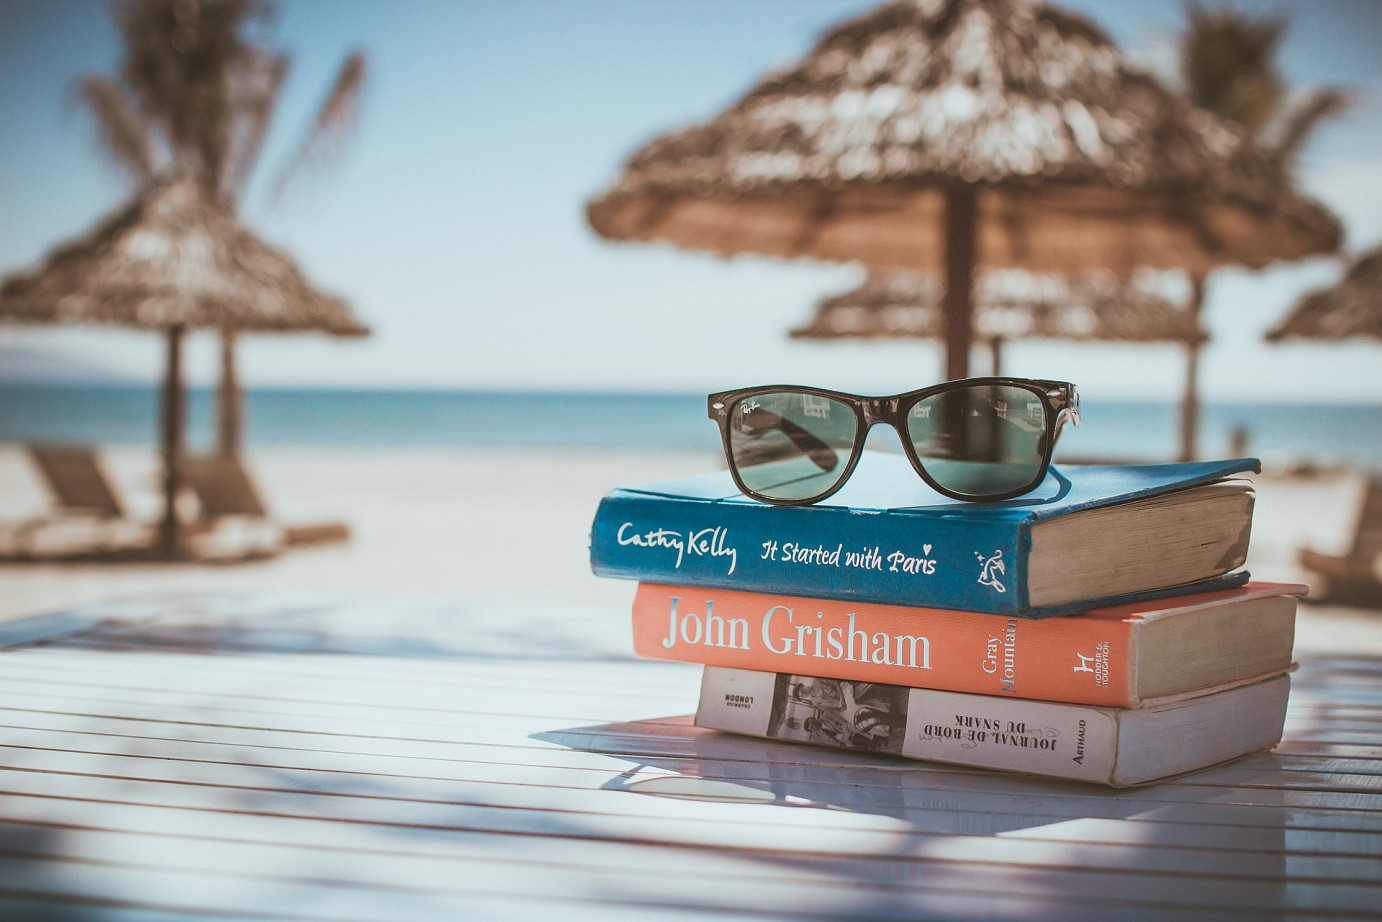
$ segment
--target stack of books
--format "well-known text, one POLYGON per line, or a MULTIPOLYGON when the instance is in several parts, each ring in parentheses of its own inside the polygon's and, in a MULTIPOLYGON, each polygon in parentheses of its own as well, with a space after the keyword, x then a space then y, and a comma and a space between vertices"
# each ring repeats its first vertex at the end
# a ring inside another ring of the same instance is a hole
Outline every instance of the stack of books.
POLYGON ((705 664, 696 725, 734 733, 1121 786, 1154 781, 1273 747, 1281 737, 1290 683, 1296 603, 1305 587, 1251 582, 1244 570, 1253 512, 1252 459, 1182 464, 1063 467, 1031 495, 995 503, 954 502, 928 490, 901 456, 869 452, 842 491, 817 506, 775 506, 744 498, 725 472, 613 491, 602 500, 593 523, 590 553, 596 575, 639 580, 633 608, 634 650, 639 656, 705 664))

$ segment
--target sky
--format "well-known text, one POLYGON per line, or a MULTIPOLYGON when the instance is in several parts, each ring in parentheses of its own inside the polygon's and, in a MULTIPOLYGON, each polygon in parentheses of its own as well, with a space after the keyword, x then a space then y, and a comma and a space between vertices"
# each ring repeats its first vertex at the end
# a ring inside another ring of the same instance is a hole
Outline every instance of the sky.
MULTIPOLYGON (((247 337, 240 351, 242 380, 256 386, 708 391, 760 383, 806 383, 876 394, 912 389, 940 380, 944 366, 937 342, 805 343, 786 334, 807 319, 816 301, 861 282, 860 268, 745 256, 727 259, 665 246, 604 242, 584 222, 584 204, 612 181, 624 159, 651 136, 715 116, 769 71, 800 59, 827 28, 872 8, 861 0, 279 0, 269 41, 292 55, 293 67, 261 164, 242 204, 242 218, 264 239, 291 252, 317 287, 344 297, 374 333, 365 340, 334 341, 313 335, 247 337), (360 47, 369 58, 360 123, 339 158, 272 203, 268 190, 346 55, 360 47)), ((127 181, 98 153, 93 119, 74 100, 74 81, 87 74, 114 75, 121 52, 106 0, 0 0, 0 274, 32 267, 51 247, 82 234, 129 197, 127 181)), ((1382 4, 1376 0, 1239 0, 1233 5, 1253 15, 1282 14, 1291 19, 1278 62, 1290 87, 1343 87, 1355 96, 1351 110, 1317 129, 1299 162, 1300 185, 1342 218, 1350 253, 1382 243, 1382 4)), ((1210 275, 1206 319, 1213 339, 1201 362, 1200 389, 1208 400, 1328 400, 1382 402, 1382 344, 1266 345, 1261 336, 1305 291, 1335 282, 1342 268, 1335 259, 1315 259, 1258 272, 1224 269, 1210 275)), ((1006 373, 1076 381, 1085 395, 1173 399, 1183 387, 1184 358, 1175 346, 1014 343, 1004 354, 1006 373)), ((158 337, 134 330, 0 328, 0 377, 97 373, 154 382, 164 361, 158 337)), ((1185 17, 1181 0, 1064 0, 1102 26, 1129 56, 1150 68, 1166 68, 1185 17)), ((193 382, 214 381, 217 349, 209 333, 193 336, 188 361, 193 382)))

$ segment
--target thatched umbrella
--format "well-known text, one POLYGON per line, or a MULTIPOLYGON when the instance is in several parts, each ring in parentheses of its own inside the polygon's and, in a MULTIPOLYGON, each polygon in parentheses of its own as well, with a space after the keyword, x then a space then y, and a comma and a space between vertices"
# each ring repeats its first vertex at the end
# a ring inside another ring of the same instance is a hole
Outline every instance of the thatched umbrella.
POLYGON ((1360 255, 1348 268, 1343 278, 1333 286, 1313 291, 1301 297, 1287 316, 1266 334, 1267 340, 1275 342, 1287 339, 1347 340, 1360 338, 1382 340, 1382 245, 1360 255))
MULTIPOLYGON (((1003 269, 981 276, 975 293, 974 337, 990 345, 993 374, 1001 374, 1001 350, 1006 340, 1031 338, 1138 343, 1200 344, 1208 337, 1190 313, 1170 300, 1109 273, 1089 273, 1074 279, 1003 269)), ((928 275, 900 272, 870 272, 863 284, 849 291, 820 300, 809 323, 791 331, 792 338, 811 339, 860 338, 944 338, 941 286, 928 275)))
POLYGON ((869 267, 931 272, 945 278, 944 305, 948 377, 967 375, 972 328, 972 287, 976 270, 1016 268, 1045 273, 1107 268, 1124 274, 1139 266, 1205 271, 1225 263, 1257 267, 1338 247, 1339 221, 1320 206, 1290 193, 1279 166, 1238 131, 1204 110, 1194 109, 1151 77, 1129 69, 1111 40, 1087 19, 1029 0, 896 0, 829 31, 803 61, 766 78, 714 120, 655 138, 632 155, 611 187, 587 204, 587 218, 597 233, 612 239, 666 242, 725 255, 744 253, 862 262, 869 267))
POLYGON ((319 331, 345 336, 368 334, 342 300, 315 291, 289 257, 261 242, 196 182, 183 179, 157 183, 84 236, 52 251, 38 268, 6 277, 0 284, 0 320, 24 323, 98 323, 162 330, 167 335, 167 360, 162 394, 161 443, 164 464, 163 513, 157 552, 170 559, 183 552, 174 502, 180 485, 179 467, 184 435, 185 400, 182 369, 182 343, 187 331, 196 328, 274 332, 319 331))

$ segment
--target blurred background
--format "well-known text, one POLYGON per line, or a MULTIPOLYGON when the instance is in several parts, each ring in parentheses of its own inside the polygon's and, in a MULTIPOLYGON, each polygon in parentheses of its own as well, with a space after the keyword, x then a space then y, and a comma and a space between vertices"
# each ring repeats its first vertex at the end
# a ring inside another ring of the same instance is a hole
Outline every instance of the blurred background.
MULTIPOLYGON (((239 223, 295 263, 315 290, 338 299, 368 336, 243 335, 236 348, 237 377, 247 396, 242 438, 280 509, 312 485, 311 463, 270 471, 274 448, 509 446, 693 451, 709 465, 718 446, 702 402, 708 390, 788 381, 880 394, 912 389, 946 377, 946 347, 936 337, 796 338, 822 300, 861 286, 868 274, 858 263, 713 255, 664 243, 612 242, 593 231, 585 206, 617 182, 630 156, 655 137, 716 118, 768 74, 801 61, 828 30, 875 8, 858 0, 703 0, 685 4, 629 0, 280 0, 243 4, 245 38, 284 63, 258 154, 230 195, 239 223)), ((1366 339, 1265 341, 1306 293, 1337 284, 1356 257, 1382 242, 1382 5, 1371 0, 1286 0, 1191 4, 1176 0, 1065 0, 1059 5, 1104 29, 1128 61, 1193 103, 1185 45, 1192 22, 1226 15, 1258 41, 1256 67, 1269 78, 1264 103, 1239 109, 1242 133, 1280 142, 1286 118, 1329 96, 1291 141, 1282 177, 1338 218, 1340 246, 1254 270, 1228 265, 1205 275, 1196 384, 1202 405, 1194 456, 1254 453, 1278 470, 1382 469, 1382 343, 1366 339)), ((118 87, 128 49, 117 15, 139 5, 91 0, 0 0, 0 276, 35 272, 54 248, 82 238, 132 199, 140 179, 99 117, 90 77, 118 87)), ((145 453, 159 441, 158 400, 168 344, 158 334, 122 326, 0 322, 0 443, 83 442, 106 447, 136 493, 156 477, 145 453)), ((1079 456, 1164 460, 1185 453, 1178 422, 1187 379, 1185 343, 1085 341, 1016 335, 1003 342, 1004 373, 1076 381, 1087 424, 1064 439, 1079 456)), ((216 447, 215 397, 223 350, 215 331, 190 330, 182 367, 190 389, 187 443, 194 452, 216 447)), ((10 464, 10 517, 29 515, 41 494, 23 492, 17 460, 10 464)), ((177 22, 217 8, 210 0, 164 0, 177 22)), ((1187 281, 1159 282, 1174 303, 1185 301, 1187 281)), ((987 372, 987 347, 976 340, 971 368, 987 372)), ((617 468, 619 476, 663 473, 654 465, 617 468)))
MULTIPOLYGON (((261 160, 275 165, 293 148, 345 55, 360 48, 370 63, 356 126, 333 164, 270 201, 273 169, 256 171, 242 198, 242 216, 260 236, 289 250, 317 286, 346 298, 375 334, 359 342, 267 337, 243 351, 243 376, 250 386, 700 391, 760 380, 812 380, 886 391, 937 379, 940 353, 925 343, 809 343, 787 339, 816 299, 858 284, 859 268, 746 257, 725 260, 666 247, 621 247, 599 239, 585 223, 583 203, 612 181, 624 158, 655 134, 713 117, 770 70, 799 60, 825 29, 872 7, 856 0, 773 0, 674 4, 621 0, 483 2, 282 0, 250 31, 291 55, 292 65, 261 160)), ((95 122, 76 97, 79 78, 118 72, 122 42, 106 0, 4 0, 0 19, 0 272, 26 268, 129 198, 129 184, 100 152, 95 122)), ((1370 0, 1237 1, 1231 7, 1249 16, 1287 19, 1275 63, 1289 88, 1343 87, 1355 104, 1314 129, 1299 158, 1299 185, 1341 217, 1352 251, 1382 242, 1382 64, 1382 7, 1370 0)), ((1254 273, 1229 269, 1212 275, 1205 317, 1212 336, 1201 379, 1208 400, 1382 401, 1382 350, 1362 345, 1267 347, 1261 337, 1305 289, 1334 281, 1338 266, 1326 257, 1254 273)), ((123 330, 4 328, 0 333, 0 373, 7 378, 156 380, 162 357, 157 338, 123 330)), ((1177 350, 1039 343, 1011 348, 1010 371, 1070 378, 1093 400, 1102 397, 1176 399, 1182 378, 1177 350)), ((1136 61, 1173 77, 1187 14, 1182 0, 1071 0, 1062 6, 1089 15, 1136 61)), ((210 341, 192 344, 189 369, 194 383, 212 384, 216 366, 210 341)))

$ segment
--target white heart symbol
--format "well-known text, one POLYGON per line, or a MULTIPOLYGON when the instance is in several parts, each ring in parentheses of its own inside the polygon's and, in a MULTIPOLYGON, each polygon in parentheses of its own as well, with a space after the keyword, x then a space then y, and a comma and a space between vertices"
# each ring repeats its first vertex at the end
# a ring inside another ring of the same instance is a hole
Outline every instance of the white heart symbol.
POLYGON ((932 545, 928 543, 923 545, 923 550, 925 555, 928 556, 930 555, 932 549, 932 545))

